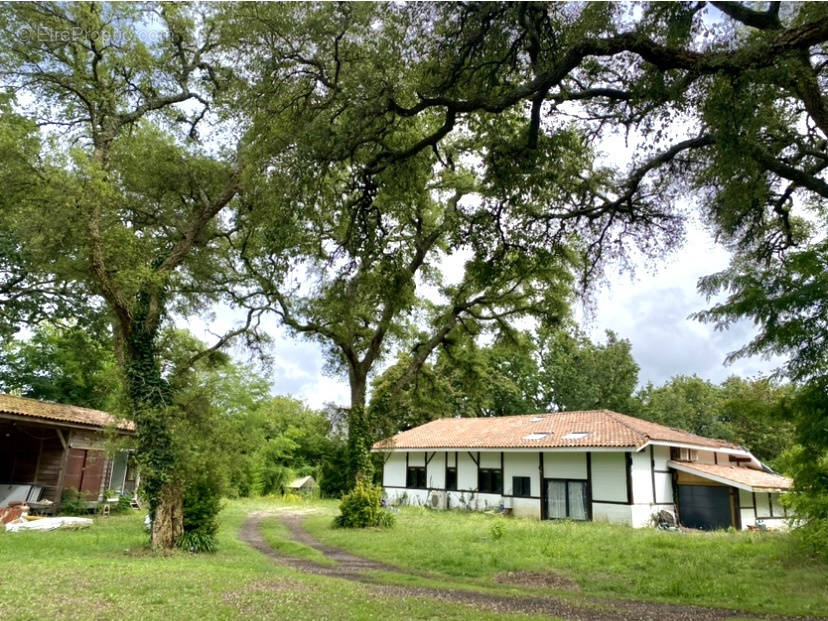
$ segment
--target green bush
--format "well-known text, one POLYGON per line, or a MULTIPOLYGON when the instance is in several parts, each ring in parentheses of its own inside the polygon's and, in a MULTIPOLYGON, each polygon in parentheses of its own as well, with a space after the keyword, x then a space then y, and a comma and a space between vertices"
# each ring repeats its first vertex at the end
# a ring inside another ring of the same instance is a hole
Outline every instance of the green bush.
POLYGON ((824 518, 813 518, 793 531, 795 536, 808 554, 822 559, 828 562, 828 519, 824 518))
POLYGON ((179 548, 195 552, 215 552, 217 548, 215 536, 203 532, 197 531, 186 531, 178 538, 176 542, 179 548))
POLYGON ((340 504, 341 514, 335 518, 334 523, 335 527, 350 528, 380 527, 389 528, 394 525, 394 515, 381 507, 382 488, 360 479, 353 490, 344 496, 340 504))
MULTIPOLYGON (((117 501, 113 503, 109 503, 110 507, 109 513, 112 515, 116 515, 128 513, 131 509, 131 497, 124 495, 119 495, 117 501)), ((106 491, 106 497, 112 497, 115 492, 106 491)))
POLYGON ((195 552, 213 552, 216 548, 216 540, 215 536, 218 529, 217 515, 221 509, 221 494, 218 482, 203 477, 190 483, 185 490, 183 508, 183 520, 184 534, 177 539, 177 544, 180 548, 195 552))
POLYGON ((74 488, 69 487, 63 489, 61 496, 61 503, 59 509, 59 514, 64 515, 74 515, 89 513, 89 504, 83 497, 81 492, 74 488))

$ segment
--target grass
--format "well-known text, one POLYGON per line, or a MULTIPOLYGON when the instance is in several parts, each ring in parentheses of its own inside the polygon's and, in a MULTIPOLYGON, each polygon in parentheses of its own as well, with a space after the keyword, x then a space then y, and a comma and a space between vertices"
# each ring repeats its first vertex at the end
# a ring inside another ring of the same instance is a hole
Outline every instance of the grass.
POLYGON ((332 529, 329 515, 310 515, 305 522, 309 531, 328 544, 417 571, 427 571, 471 584, 491 584, 496 573, 512 571, 553 572, 576 581, 585 595, 733 608, 755 613, 822 616, 828 613, 828 566, 803 555, 788 535, 771 533, 705 533, 691 534, 631 528, 600 523, 542 522, 496 517, 479 513, 439 512, 421 508, 404 508, 400 513, 394 530, 358 530, 332 529), (502 524, 502 536, 497 537, 498 528, 491 525, 502 524))
POLYGON ((275 549, 285 555, 309 560, 316 563, 324 565, 333 565, 334 563, 317 550, 301 543, 292 540, 288 529, 275 517, 265 518, 261 523, 260 528, 263 535, 268 544, 275 549))
MULTIPOLYGON (((95 519, 95 524, 87 530, 44 533, 0 533, 0 620, 97 618, 102 619, 232 619, 250 615, 264 619, 315 619, 464 618, 498 619, 503 615, 481 614, 465 606, 429 599, 386 595, 367 585, 305 574, 281 567, 237 539, 239 529, 249 511, 278 509, 284 505, 263 500, 229 503, 222 513, 218 553, 196 556, 182 551, 162 556, 146 550, 141 514, 95 519)), ((269 523, 266 527, 269 538, 279 539, 284 533, 269 523)), ((333 503, 318 505, 327 520, 333 513, 333 503)))
MULTIPOLYGON (((801 555, 788 536, 769 533, 686 534, 628 528, 596 523, 544 522, 510 519, 475 513, 435 512, 420 508, 402 509, 392 530, 349 530, 330 527, 337 503, 315 501, 289 506, 279 502, 260 499, 229 502, 222 514, 218 553, 209 555, 157 554, 147 550, 141 514, 96 518, 94 526, 86 530, 9 534, 0 532, 0 619, 176 619, 183 618, 228 619, 251 615, 262 618, 328 619, 445 618, 504 619, 502 613, 488 615, 463 605, 426 598, 405 597, 341 579, 304 574, 276 564, 238 540, 238 530, 251 511, 310 510, 305 526, 324 542, 427 575, 423 577, 372 571, 375 578, 389 584, 451 588, 515 594, 541 593, 544 589, 498 584, 492 579, 502 571, 554 572, 577 582, 582 593, 555 593, 576 600, 589 596, 635 599, 736 608, 751 613, 828 616, 828 566, 801 555)), ((273 517, 262 521, 264 538, 281 552, 319 562, 326 562, 317 550, 290 540, 288 531, 273 517)))

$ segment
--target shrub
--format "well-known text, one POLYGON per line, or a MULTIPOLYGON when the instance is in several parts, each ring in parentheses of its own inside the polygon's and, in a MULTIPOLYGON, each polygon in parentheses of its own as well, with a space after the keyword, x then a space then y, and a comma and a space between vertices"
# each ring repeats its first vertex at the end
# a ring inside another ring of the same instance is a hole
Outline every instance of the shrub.
POLYGON ((492 522, 489 528, 489 534, 493 540, 498 540, 502 538, 505 532, 505 526, 502 519, 499 519, 493 522, 492 522))
POLYGON ((216 542, 215 535, 218 529, 217 515, 221 509, 221 496, 218 484, 205 476, 189 484, 184 494, 183 513, 183 520, 184 534, 177 539, 177 544, 180 548, 195 552, 213 552, 216 548, 216 542))
MULTIPOLYGON (((128 513, 132 507, 130 497, 122 494, 119 494, 116 502, 109 502, 110 507, 109 512, 112 515, 116 515, 128 513)), ((115 493, 114 491, 108 490, 105 496, 108 498, 112 497, 115 493)))
POLYGON ((340 504, 341 514, 335 518, 334 523, 335 527, 353 528, 380 527, 391 528, 394 524, 394 515, 381 507, 382 488, 360 479, 353 490, 344 496, 340 504))
POLYGON ((801 545, 804 547, 807 554, 821 558, 828 561, 828 519, 824 518, 812 519, 795 529, 794 533, 801 545))
POLYGON ((196 530, 187 532, 186 530, 177 540, 178 547, 193 552, 215 552, 217 548, 215 536, 196 530))
POLYGON ((74 488, 68 487, 63 490, 61 496, 61 502, 59 512, 62 515, 71 515, 84 514, 89 512, 89 504, 83 497, 81 492, 74 488))

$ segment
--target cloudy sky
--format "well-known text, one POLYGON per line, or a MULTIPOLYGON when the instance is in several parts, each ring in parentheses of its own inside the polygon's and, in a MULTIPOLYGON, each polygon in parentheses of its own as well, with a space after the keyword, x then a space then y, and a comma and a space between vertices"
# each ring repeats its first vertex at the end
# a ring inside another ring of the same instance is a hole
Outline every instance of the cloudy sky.
POLYGON ((642 385, 651 382, 661 384, 678 374, 694 374, 717 383, 734 374, 746 377, 769 373, 780 365, 781 360, 756 357, 741 359, 729 365, 724 362, 728 354, 740 348, 753 338, 756 329, 751 322, 741 322, 724 331, 718 331, 712 326, 689 318, 690 314, 707 308, 712 304, 696 292, 696 284, 699 278, 727 267, 729 253, 716 244, 707 232, 698 226, 688 230, 685 246, 654 268, 646 265, 639 266, 635 275, 611 274, 608 285, 598 294, 595 312, 584 326, 594 340, 602 340, 605 329, 610 329, 631 342, 633 355, 640 366, 639 380, 642 385))

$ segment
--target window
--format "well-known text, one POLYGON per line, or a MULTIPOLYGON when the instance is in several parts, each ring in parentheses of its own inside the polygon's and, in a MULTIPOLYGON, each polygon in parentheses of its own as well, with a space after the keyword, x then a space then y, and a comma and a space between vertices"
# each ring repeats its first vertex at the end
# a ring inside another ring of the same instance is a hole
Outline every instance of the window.
POLYGON ((671 447, 670 454, 672 460, 681 461, 688 461, 692 462, 697 461, 698 455, 696 450, 678 447, 671 447))
POLYGON ((418 467, 408 467, 407 472, 407 478, 406 487, 414 489, 424 489, 427 487, 426 482, 426 467, 418 467))
POLYGON ((457 467, 448 467, 446 470, 446 490, 453 491, 457 490, 457 467))
POLYGON ((587 505, 587 490, 586 481, 578 480, 547 480, 547 518, 552 519, 563 519, 586 520, 588 516, 587 505))
POLYGON ((478 491, 482 493, 493 493, 502 494, 502 471, 499 469, 487 469, 481 468, 478 472, 478 491))
POLYGON ((520 497, 527 497, 531 496, 531 479, 527 476, 514 476, 512 480, 512 495, 520 497))

